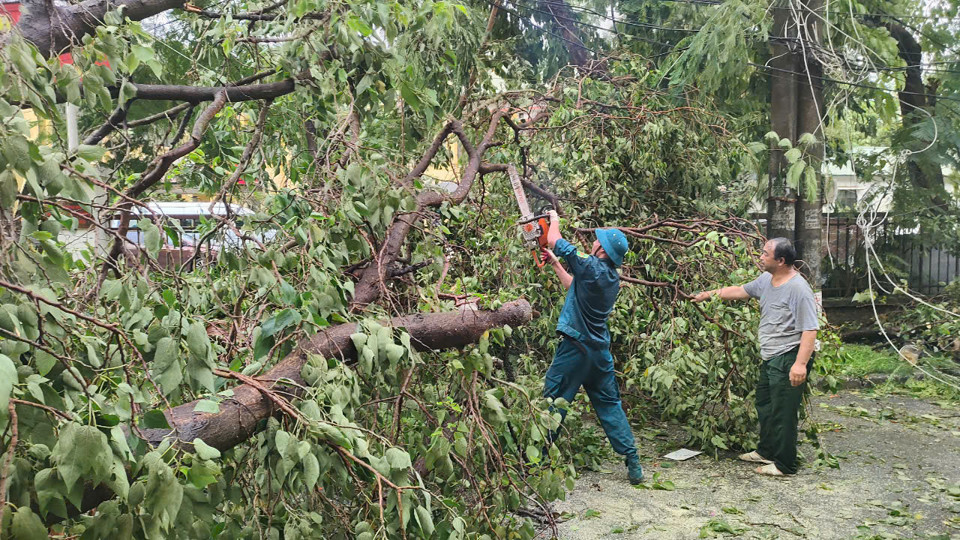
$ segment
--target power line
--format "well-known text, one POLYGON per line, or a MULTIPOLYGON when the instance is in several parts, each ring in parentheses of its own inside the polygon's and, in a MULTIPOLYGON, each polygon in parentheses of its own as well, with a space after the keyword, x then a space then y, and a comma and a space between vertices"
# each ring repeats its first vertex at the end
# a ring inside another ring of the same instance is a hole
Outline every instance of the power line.
POLYGON ((873 85, 868 85, 861 83, 846 81, 800 72, 749 62, 749 65, 762 69, 769 70, 816 79, 827 82, 887 92, 895 92, 905 94, 927 97, 952 101, 960 102, 960 98, 956 97, 925 93, 907 91, 905 90, 896 90, 873 85))
POLYGON ((551 5, 563 6, 572 11, 579 13, 588 13, 593 15, 610 21, 616 24, 622 24, 626 26, 679 32, 696 33, 700 29, 691 29, 672 27, 667 27, 647 22, 636 22, 618 19, 612 15, 605 14, 588 8, 570 5, 560 0, 540 0, 540 3, 551 5))
MULTIPOLYGON (((558 20, 567 21, 580 26, 587 27, 607 32, 619 37, 631 39, 637 39, 651 43, 660 45, 673 46, 666 43, 636 35, 623 34, 612 28, 606 28, 595 25, 539 9, 530 7, 526 5, 520 5, 519 2, 514 1, 518 8, 547 15, 558 20)), ((588 47, 580 41, 574 41, 556 34, 545 29, 542 30, 565 41, 584 48, 596 54, 600 55, 601 53, 588 47)), ((493 0, 486 0, 490 5, 511 13, 520 17, 524 16, 517 11, 507 7, 493 0)))
MULTIPOLYGON (((566 42, 582 48, 599 56, 603 56, 601 52, 586 46, 581 40, 575 41, 556 34, 545 28, 538 27, 538 29, 566 42)), ((509 8, 504 5, 499 3, 494 0, 484 0, 491 6, 522 18, 524 15, 513 9, 509 8)))
MULTIPOLYGON (((749 65, 766 70, 773 70, 789 74, 813 78, 826 82, 888 92, 897 92, 903 94, 916 95, 925 97, 960 102, 960 98, 945 95, 914 92, 903 90, 894 90, 877 86, 836 79, 759 64, 752 62, 748 62, 749 65)), ((580 25, 607 31, 620 37, 635 38, 640 36, 632 36, 623 34, 613 29, 608 29, 559 15, 517 4, 524 9, 539 12, 580 25)), ((576 42, 563 37, 541 28, 542 30, 563 40, 582 47, 596 54, 601 55, 598 51, 588 48, 581 42, 576 42)), ((506 11, 522 17, 520 13, 495 2, 491 0, 486 0, 492 5, 506 11)), ((672 47, 672 45, 661 41, 639 38, 659 45, 672 47)), ((712 0, 664 0, 668 1, 678 1, 700 3, 710 2, 712 0)), ((657 56, 663 56, 680 50, 672 50, 657 56)), ((905 69, 885 66, 882 69, 905 69)), ((776 39, 775 35, 770 39, 776 39)))
MULTIPOLYGON (((910 19, 934 20, 951 21, 960 21, 960 17, 943 15, 898 14, 884 13, 852 13, 856 17, 880 17, 910 19)), ((692 4, 692 5, 715 6, 722 5, 724 2, 720 0, 659 0, 661 1, 692 4)), ((842 15, 851 15, 850 11, 826 10, 817 10, 823 13, 842 15)), ((788 7, 772 6, 768 9, 787 11, 793 11, 788 7)))

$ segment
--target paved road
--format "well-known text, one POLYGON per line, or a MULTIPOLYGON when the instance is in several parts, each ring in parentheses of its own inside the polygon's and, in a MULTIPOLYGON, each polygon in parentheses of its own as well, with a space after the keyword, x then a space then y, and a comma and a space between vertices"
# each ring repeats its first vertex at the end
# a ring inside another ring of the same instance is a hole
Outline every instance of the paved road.
MULTIPOLYGON (((665 469, 657 459, 645 462, 647 477, 659 471, 661 484, 672 482, 675 490, 637 489, 627 483, 622 464, 609 463, 610 473, 587 472, 578 479, 576 489, 554 507, 565 519, 559 526, 559 538, 577 540, 616 538, 684 539, 706 537, 845 539, 856 538, 937 538, 960 540, 960 408, 956 405, 934 403, 902 396, 873 397, 845 391, 839 395, 814 397, 812 404, 812 421, 835 430, 820 435, 828 451, 839 457, 840 469, 807 464, 796 476, 784 479, 761 477, 752 472, 751 466, 723 456, 719 461, 703 455, 665 469)), ((641 437, 643 454, 657 455, 676 443, 670 438, 650 441, 641 437)), ((812 461, 816 456, 816 449, 807 442, 800 449, 812 461)), ((552 535, 543 530, 542 539, 552 535)))

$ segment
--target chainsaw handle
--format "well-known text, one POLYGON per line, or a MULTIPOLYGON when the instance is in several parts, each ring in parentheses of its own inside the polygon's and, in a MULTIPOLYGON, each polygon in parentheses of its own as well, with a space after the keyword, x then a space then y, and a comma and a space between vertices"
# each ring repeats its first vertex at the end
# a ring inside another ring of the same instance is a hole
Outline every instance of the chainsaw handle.
POLYGON ((541 253, 538 252, 538 250, 532 250, 532 252, 537 268, 542 268, 546 263, 546 257, 541 256, 541 253))

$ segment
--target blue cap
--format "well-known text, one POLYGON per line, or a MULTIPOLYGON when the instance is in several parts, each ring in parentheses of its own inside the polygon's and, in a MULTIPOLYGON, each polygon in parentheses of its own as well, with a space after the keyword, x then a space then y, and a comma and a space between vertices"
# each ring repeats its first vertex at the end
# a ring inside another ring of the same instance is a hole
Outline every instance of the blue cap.
POLYGON ((596 229, 596 236, 602 247, 613 263, 618 267, 622 265, 624 257, 629 248, 628 241, 626 237, 619 229, 596 229))

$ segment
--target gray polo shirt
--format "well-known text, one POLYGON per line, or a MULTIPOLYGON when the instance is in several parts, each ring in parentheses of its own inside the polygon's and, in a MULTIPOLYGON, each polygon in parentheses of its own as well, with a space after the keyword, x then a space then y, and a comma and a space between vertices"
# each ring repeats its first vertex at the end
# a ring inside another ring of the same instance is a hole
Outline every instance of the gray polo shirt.
POLYGON ((813 292, 804 278, 798 273, 781 285, 776 287, 772 285, 772 275, 765 271, 760 277, 742 287, 753 298, 759 299, 761 310, 761 318, 758 332, 762 359, 766 361, 773 357, 787 352, 800 345, 802 332, 819 329, 819 324, 813 292))

